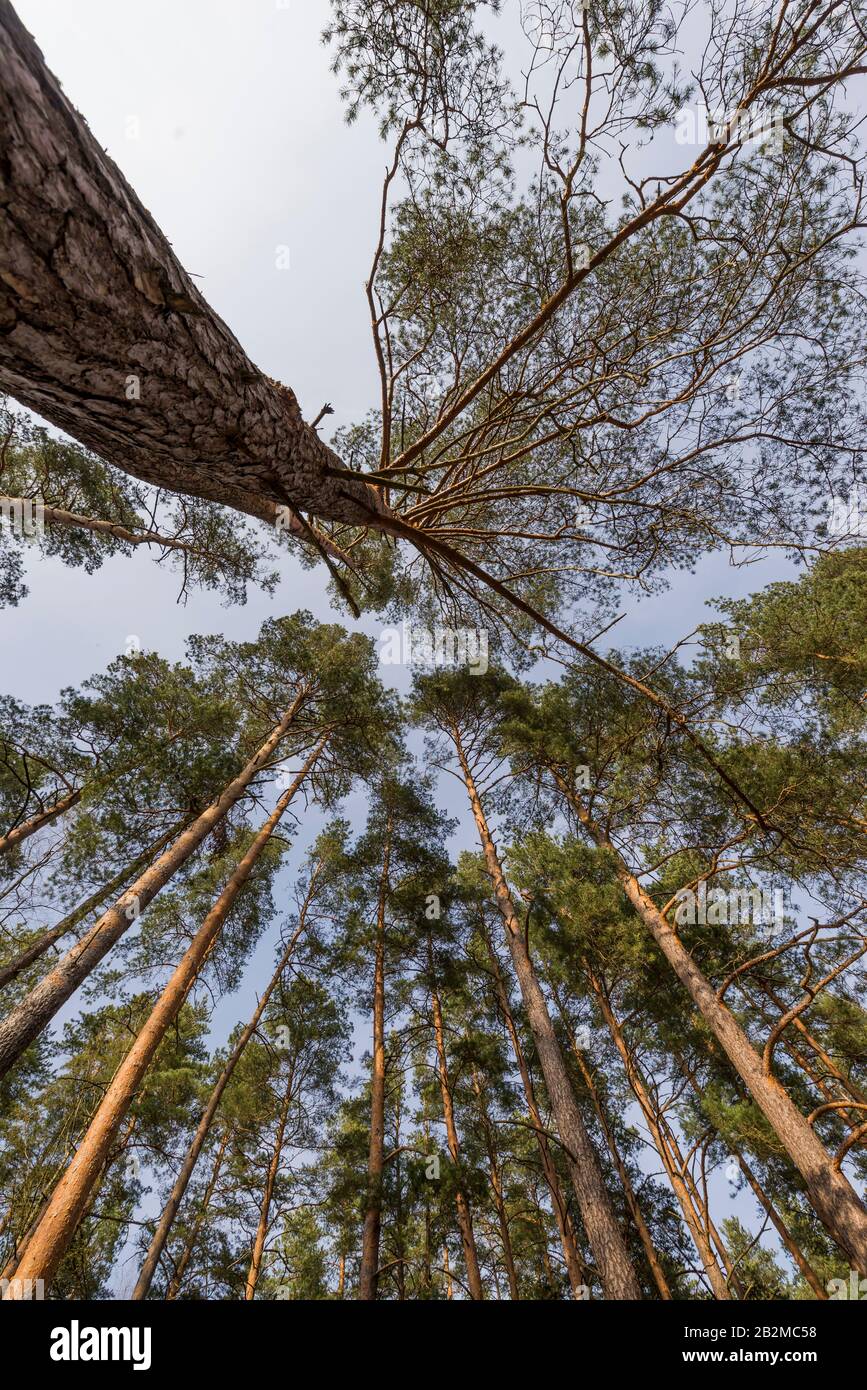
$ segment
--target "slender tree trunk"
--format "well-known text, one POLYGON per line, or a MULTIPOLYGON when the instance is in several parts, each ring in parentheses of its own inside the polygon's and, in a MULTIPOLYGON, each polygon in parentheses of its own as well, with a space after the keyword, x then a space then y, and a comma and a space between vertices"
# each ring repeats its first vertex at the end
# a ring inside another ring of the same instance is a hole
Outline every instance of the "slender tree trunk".
POLYGON ((763 1063, 733 1015, 721 1001, 673 929, 603 831, 593 821, 564 779, 555 773, 558 784, 596 843, 615 856, 615 870, 628 898, 684 986, 804 1180, 812 1204, 823 1224, 862 1276, 867 1275, 867 1211, 843 1173, 836 1168, 820 1140, 778 1080, 763 1068, 763 1063))
POLYGON ((270 1209, 283 1149, 286 1127, 294 1086, 294 1066, 290 1066, 289 1071, 264 1188, 250 1266, 245 1287, 245 1301, 253 1301, 260 1273, 265 1242, 270 1222, 270 1209))
POLYGON ((792 1236, 770 1198, 765 1192, 743 1155, 735 1150, 739 1165, 760 1205, 769 1218, 781 1241, 818 1299, 827 1301, 828 1295, 816 1272, 799 1246, 792 1236))
POLYGON ((362 1234, 362 1250, 357 1300, 372 1301, 377 1298, 384 1156, 386 1069, 385 1034, 385 933, 392 822, 388 816, 378 900, 374 960, 373 999, 373 1044, 371 1078, 371 1117, 367 1181, 367 1195, 362 1234))
MULTIPOLYGON (((134 1302, 146 1298, 173 1223, 206 1141, 226 1088, 250 1040, 254 1035, 268 1002, 294 951, 298 940, 306 926, 307 915, 317 875, 315 871, 300 915, 298 925, 280 958, 276 968, 249 1021, 236 1041, 212 1090, 151 1242, 132 1296, 134 1302)), ((319 746, 320 752, 324 744, 324 740, 319 746)), ((300 785, 297 778, 294 786, 300 785)))
POLYGON ((344 1254, 341 1254, 339 1258, 338 1284, 336 1292, 336 1297, 342 1300, 344 1297, 346 1268, 346 1259, 344 1254))
POLYGON ((730 1300, 731 1294, 725 1277, 717 1262, 694 1205, 683 1175, 685 1166, 677 1141, 654 1105, 605 992, 591 968, 585 963, 585 971, 611 1036, 623 1062, 628 1082, 638 1102, 695 1246, 703 1269, 716 1299, 730 1300))
POLYGON ((0 969, 0 990, 38 959, 53 945, 82 921, 135 874, 140 873, 164 847, 180 833, 189 822, 189 818, 184 818, 169 831, 152 844, 140 855, 105 883, 88 898, 13 960, 0 969))
MULTIPOLYGON (((694 1205, 699 1214, 706 1236, 715 1250, 725 1272, 727 1285, 736 1299, 744 1299, 746 1291, 729 1251, 711 1216, 706 1181, 700 1190, 687 1164, 682 1164, 681 1171, 694 1205)), ((704 1170, 704 1151, 702 1157, 702 1167, 704 1170)))
MULTIPOLYGON (((777 1211, 771 1199, 765 1192, 743 1153, 727 1139, 722 1140, 732 1150, 745 1177, 756 1198, 770 1220, 781 1241, 818 1299, 827 1301, 828 1295, 818 1276, 777 1211)), ((702 1091, 693 1073, 682 1060, 680 1069, 688 1079, 700 1108, 702 1101, 702 1091)))
POLYGON ((605 1186, 593 1146, 580 1115, 546 1003, 527 949, 523 928, 518 919, 459 734, 452 731, 495 898, 503 923, 522 997, 562 1143, 567 1151, 570 1173, 587 1235, 596 1260, 605 1294, 609 1299, 640 1299, 642 1294, 605 1186))
POLYGON ((481 931, 492 968, 497 993, 520 1074, 531 1122, 533 1126, 539 1150, 543 1173, 550 1192, 571 1290, 576 1300, 583 1300, 586 1289, 585 1271, 580 1257, 573 1227, 562 1192, 559 1177, 550 1149, 538 1106, 534 1087, 515 1022, 500 964, 486 930, 482 924, 481 931))
POLYGON ((0 1078, 4 1075, 48 1024, 62 1006, 164 886, 189 859, 208 835, 248 790, 251 782, 268 762, 291 726, 302 698, 299 694, 259 749, 238 775, 211 804, 145 872, 119 897, 117 901, 71 949, 46 977, 40 981, 0 1024, 0 1078))
POLYGON ((591 1073, 569 1027, 569 1034, 575 1059, 589 1094, 601 1128, 623 1188, 625 1198, 655 1283, 663 1300, 671 1301, 672 1294, 657 1254, 650 1231, 645 1220, 626 1166, 621 1154, 591 1073))
POLYGON ((496 1145, 494 1141, 486 1100, 477 1074, 474 1068, 473 1073, 473 1088, 478 1101, 488 1159, 490 1180, 499 1229, 511 1300, 518 1301, 520 1296, 511 1237, 503 1190, 502 1177, 496 1145))
POLYGON ((30 1277, 44 1279, 48 1285, 73 1235, 112 1140, 166 1032, 177 1015, 229 913, 296 790, 318 753, 318 747, 309 757, 303 770, 282 796, 231 875, 161 995, 127 1055, 119 1067, 87 1131, 51 1199, 51 1203, 31 1241, 23 1264, 35 1271, 30 1277))
POLYGON ((62 798, 53 806, 43 811, 15 828, 0 838, 0 854, 8 853, 28 838, 63 815, 67 811, 79 803, 83 794, 83 789, 76 789, 62 798))
POLYGON ((448 1245, 444 1243, 443 1249, 444 1261, 444 1270, 446 1277, 447 1300, 453 1300, 453 1285, 449 1261, 448 1245))
MULTIPOLYGON (((441 1004, 437 990, 431 987, 431 998, 440 1087, 449 1152, 458 1178, 455 1194, 459 1230, 461 1235, 469 1291, 472 1300, 479 1301, 485 1299, 479 1266, 470 1205, 461 1181, 461 1157, 448 1070, 441 1004)), ((429 942, 429 966, 432 975, 432 955, 429 942)))
POLYGON ((175 1300, 179 1291, 188 1265, 203 1225, 218 1181, 230 1135, 230 1131, 227 1127, 220 1140, 209 1180, 205 1192, 175 1271, 168 1285, 165 1297, 167 1302, 175 1300))

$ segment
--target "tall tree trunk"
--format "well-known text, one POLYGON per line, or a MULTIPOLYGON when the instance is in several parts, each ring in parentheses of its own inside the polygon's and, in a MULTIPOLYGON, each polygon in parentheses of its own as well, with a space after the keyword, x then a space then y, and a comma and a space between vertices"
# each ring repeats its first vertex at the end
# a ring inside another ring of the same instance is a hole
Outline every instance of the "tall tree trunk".
MULTIPOLYGON (((269 1000, 295 949, 298 939, 306 927, 307 915, 317 876, 314 872, 299 918, 299 922, 278 962, 277 966, 250 1019, 236 1041, 213 1088, 157 1226, 132 1295, 132 1300, 137 1301, 147 1297, 157 1266, 179 1208, 218 1110, 224 1092, 250 1040, 255 1033, 269 1000)), ((320 752, 325 741, 319 745, 320 752)), ((296 778, 295 785, 301 785, 296 778)))
POLYGON ((626 1166, 622 1157, 591 1072, 575 1040, 570 1026, 569 1032, 573 1053, 582 1076, 623 1188, 625 1198, 655 1283, 663 1300, 670 1302, 672 1295, 626 1166))
POLYGON ((44 933, 30 946, 0 970, 0 989, 2 989, 44 954, 53 945, 82 921, 135 874, 140 873, 164 847, 178 835, 189 822, 190 818, 185 817, 97 890, 52 928, 44 933))
POLYGON ((210 1178, 179 1261, 166 1290, 166 1301, 173 1301, 177 1296, 216 1188, 230 1136, 230 1131, 228 1126, 223 1133, 218 1146, 210 1178))
POLYGON ((527 949, 523 928, 518 919, 457 728, 452 733, 481 842, 488 874, 504 927, 518 982, 561 1140, 567 1152, 570 1174, 587 1235, 595 1257, 606 1298, 614 1299, 640 1299, 642 1294, 603 1180, 595 1151, 580 1114, 546 1003, 527 949))
POLYGON ((538 1106, 534 1087, 517 1029, 499 962, 483 923, 480 928, 491 965, 497 994, 506 1024, 521 1079, 530 1118, 536 1137, 544 1176, 550 1192, 571 1290, 576 1300, 583 1300, 586 1289, 585 1273, 567 1206, 562 1193, 559 1176, 550 1149, 538 1106))
POLYGON ((171 977, 125 1059, 121 1063, 87 1131, 53 1195, 48 1208, 29 1245, 23 1264, 35 1272, 28 1277, 43 1278, 48 1285, 70 1241, 111 1143, 162 1040, 181 1007, 238 896, 302 780, 320 751, 316 748, 299 774, 280 799, 238 864, 171 977))
POLYGON ((392 818, 388 815, 378 898, 374 954, 372 1067, 371 1072, 371 1120, 368 1159, 367 1192, 362 1234, 362 1250, 357 1300, 372 1301, 376 1299, 378 1280, 384 1158, 386 1071, 385 1036, 385 946, 386 914, 391 848, 392 818))
POLYGON ((71 949, 46 977, 40 981, 0 1024, 0 1078, 4 1075, 47 1025, 67 1000, 171 878, 189 859, 208 835, 242 797, 255 777, 269 761, 292 724, 301 700, 299 695, 245 767, 212 803, 144 873, 121 895, 117 901, 71 949))
POLYGON ((627 1079, 645 1118, 646 1123, 695 1246, 703 1269, 716 1299, 730 1300, 731 1294, 725 1277, 717 1262, 684 1178, 685 1165, 676 1138, 655 1107, 603 987, 589 965, 585 961, 585 972, 612 1038, 623 1062, 627 1079))
POLYGON ((601 828, 597 826, 561 775, 554 773, 558 785, 597 844, 614 856, 615 872, 635 910, 676 973, 805 1182, 811 1202, 819 1218, 862 1276, 867 1275, 867 1211, 845 1176, 833 1163, 822 1143, 777 1079, 765 1067, 743 1030, 693 960, 680 939, 601 828))
POLYGON ((294 1066, 290 1066, 267 1173, 260 1209, 259 1219, 245 1289, 245 1301, 253 1301, 260 1274, 265 1242, 270 1222, 270 1209, 283 1149, 287 1120, 295 1083, 294 1066))
MULTIPOLYGON (((455 1193, 458 1223, 462 1242, 469 1292, 472 1300, 479 1301, 485 1299, 479 1266, 470 1205, 461 1180, 461 1157, 448 1069, 441 1004, 437 990, 431 985, 431 1000, 440 1087, 449 1152, 458 1178, 455 1193)), ((429 968, 433 977, 432 954, 429 941, 429 968)))
POLYGON ((475 1069, 473 1069, 473 1088, 477 1098, 484 1135, 489 1167, 489 1175, 500 1235, 511 1300, 517 1301, 520 1297, 519 1288, 507 1212, 504 1197, 501 1169, 484 1092, 475 1069))
POLYGON ((0 239, 4 248, 4 272, 0 282, 0 382, 14 397, 124 471, 160 487, 210 499, 273 521, 280 503, 327 518, 366 525, 381 506, 375 491, 345 473, 338 458, 303 420, 294 394, 257 370, 180 265, 167 240, 63 92, 8 0, 0 0, 0 86, 4 105, 3 196, 0 202, 0 239))

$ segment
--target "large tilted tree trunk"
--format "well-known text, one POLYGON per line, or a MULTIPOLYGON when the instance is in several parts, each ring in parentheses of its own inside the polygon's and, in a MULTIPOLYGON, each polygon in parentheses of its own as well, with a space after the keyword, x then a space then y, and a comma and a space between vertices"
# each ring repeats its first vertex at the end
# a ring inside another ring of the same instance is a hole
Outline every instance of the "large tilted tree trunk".
POLYGON ((299 695, 242 771, 157 860, 145 870, 43 980, 39 982, 0 1024, 0 1078, 4 1075, 48 1024, 62 1006, 178 870, 187 862, 203 841, 247 791, 254 778, 268 763, 293 722, 301 701, 299 695))
POLYGON ((24 951, 0 969, 0 991, 40 957, 58 941, 73 929, 131 878, 147 866, 157 854, 179 834, 189 822, 190 817, 185 817, 116 874, 52 928, 44 933, 24 951))
POLYGON ((460 1179, 461 1169, 461 1154, 449 1075, 441 1003, 437 990, 431 988, 431 1002, 439 1080, 449 1153, 458 1178, 455 1191, 458 1225, 461 1237, 467 1278, 467 1286, 472 1300, 481 1301, 485 1298, 479 1265, 470 1203, 460 1179))
POLYGON ((79 788, 74 790, 27 821, 19 825, 0 838, 0 854, 9 853, 27 839, 60 817, 80 802, 84 790, 79 788))
POLYGON ((385 953, 386 907, 389 880, 392 822, 388 817, 378 898, 374 948, 372 1060, 371 1071, 371 1111, 366 1202, 362 1233, 362 1250, 357 1299, 363 1301, 376 1300, 378 1282, 384 1155, 386 1074, 385 1029, 385 953))
MULTIPOLYGON (((252 1015, 233 1046, 213 1088, 152 1238, 132 1296, 134 1302, 146 1298, 172 1226, 209 1134, 226 1088, 248 1044, 255 1033, 269 1000, 285 969, 307 924, 307 915, 316 877, 314 873, 297 925, 252 1015)), ((312 765, 312 759, 303 771, 304 776, 312 765)), ((316 754, 325 746, 323 739, 316 754)), ((297 777, 294 786, 301 785, 297 777)))
POLYGON ((596 843, 614 857, 615 872, 628 898, 687 991, 804 1180, 813 1208, 831 1235, 849 1257, 860 1274, 867 1275, 867 1211, 844 1174, 836 1167, 820 1140, 778 1080, 767 1070, 743 1030, 709 983, 674 930, 600 827, 594 823, 577 796, 558 773, 555 779, 596 843))
POLYGON ((245 1301, 253 1301, 261 1270, 265 1244, 270 1224, 270 1211, 285 1140, 285 1132, 295 1084, 294 1065, 289 1067, 288 1073, 261 1201, 259 1218, 245 1288, 245 1301))
POLYGON ((340 461, 303 419, 294 393, 260 373, 180 265, 164 235, 63 92, 8 0, 0 0, 0 96, 4 112, 0 134, 0 242, 4 248, 0 281, 0 383, 12 396, 124 471, 157 486, 220 502, 273 522, 280 504, 331 519, 368 524, 382 505, 376 492, 341 471, 340 461))
POLYGON ((547 1006, 527 948, 523 928, 517 916, 458 730, 453 735, 496 903, 501 916, 522 998, 561 1140, 568 1156, 569 1170, 587 1236, 595 1257, 606 1298, 629 1300, 643 1297, 603 1179, 598 1159, 581 1116, 547 1006))
POLYGON ((48 1286, 72 1238, 112 1142, 165 1035, 179 1011, 238 896, 319 750, 315 750, 291 786, 286 790, 236 866, 160 996, 127 1055, 118 1068, 93 1120, 52 1196, 51 1202, 30 1242, 19 1269, 37 1271, 25 1277, 42 1278, 48 1286))
POLYGON ((530 1118, 535 1133, 544 1175, 550 1192, 571 1290, 575 1299, 583 1300, 586 1289, 586 1279, 568 1209, 562 1193, 559 1176, 552 1156, 536 1098, 535 1089, 518 1032, 499 962, 483 923, 480 928, 491 965, 497 995, 510 1038, 514 1055, 519 1071, 530 1118))

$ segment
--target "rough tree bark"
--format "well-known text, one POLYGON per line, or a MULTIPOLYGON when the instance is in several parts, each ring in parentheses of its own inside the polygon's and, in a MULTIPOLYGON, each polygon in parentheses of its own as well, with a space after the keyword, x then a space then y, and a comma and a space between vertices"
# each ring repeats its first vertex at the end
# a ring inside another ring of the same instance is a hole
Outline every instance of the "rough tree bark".
POLYGON ((347 475, 338 458, 303 419, 294 393, 259 372, 180 265, 163 233, 65 95, 8 0, 0 0, 0 92, 4 104, 0 142, 0 240, 4 249, 0 283, 0 383, 15 398, 124 471, 157 486, 222 503, 273 523, 277 507, 286 504, 324 518, 367 524, 382 506, 377 491, 347 475))
POLYGON ((623 1189, 624 1194, 633 1222, 642 1244, 648 1264, 662 1300, 671 1301, 672 1295, 628 1171, 619 1149, 614 1133, 609 1122, 592 1074, 570 1029, 570 1039, 574 1056, 592 1103, 623 1189))
POLYGON ((536 1137, 543 1171, 550 1193, 573 1298, 583 1300, 586 1290, 585 1272, 579 1254, 574 1230, 562 1192, 558 1173, 551 1152, 535 1093, 535 1089, 515 1022, 499 962, 485 927, 481 925, 481 930, 492 969, 497 995, 511 1041, 513 1051, 520 1075, 530 1118, 536 1137))

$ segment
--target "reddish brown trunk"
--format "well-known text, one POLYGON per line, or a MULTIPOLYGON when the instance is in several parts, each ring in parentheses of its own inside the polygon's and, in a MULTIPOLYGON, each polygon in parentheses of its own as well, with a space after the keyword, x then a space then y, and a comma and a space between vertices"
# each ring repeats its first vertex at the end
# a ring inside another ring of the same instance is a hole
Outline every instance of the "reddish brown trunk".
POLYGON ((741 1152, 736 1152, 739 1165, 760 1205, 768 1216, 782 1243, 793 1259, 805 1279, 818 1299, 827 1301, 828 1295, 818 1276, 790 1232, 745 1159, 741 1152))
POLYGON ((0 990, 38 959, 53 945, 82 921, 135 874, 141 872, 162 849, 179 834, 189 822, 187 817, 174 826, 168 833, 161 837, 133 861, 110 879, 99 889, 35 942, 0 970, 0 990))
POLYGON ((0 838, 0 854, 8 853, 31 836, 51 823, 77 804, 81 799, 83 790, 79 789, 69 793, 53 805, 12 830, 0 838))
POLYGON ((277 504, 290 503, 297 527, 297 511, 363 525, 380 506, 375 492, 342 470, 339 459, 304 421, 294 393, 258 371, 181 266, 165 237, 45 66, 42 55, 6 0, 0 0, 0 87, 3 99, 3 196, 0 208, 3 274, 0 278, 0 381, 10 394, 120 469, 157 486, 223 503, 274 522, 277 504))

